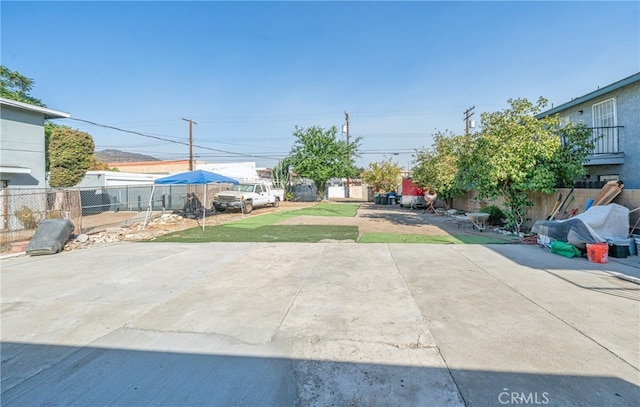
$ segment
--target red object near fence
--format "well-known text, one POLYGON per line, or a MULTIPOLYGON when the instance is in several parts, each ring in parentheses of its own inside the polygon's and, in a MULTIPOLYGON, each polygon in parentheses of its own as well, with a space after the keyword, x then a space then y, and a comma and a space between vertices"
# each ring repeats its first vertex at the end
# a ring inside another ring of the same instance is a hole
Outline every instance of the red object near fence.
POLYGON ((411 178, 407 177, 403 177, 402 181, 401 200, 401 206, 411 206, 412 201, 416 198, 424 198, 425 191, 423 189, 413 182, 411 178))

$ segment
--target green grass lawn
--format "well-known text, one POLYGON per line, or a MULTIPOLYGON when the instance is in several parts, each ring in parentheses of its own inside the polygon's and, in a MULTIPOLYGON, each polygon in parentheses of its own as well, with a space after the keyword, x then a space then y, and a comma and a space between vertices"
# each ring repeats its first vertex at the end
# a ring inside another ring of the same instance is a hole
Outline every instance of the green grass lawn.
POLYGON ((309 216, 322 216, 345 217, 355 217, 359 204, 343 204, 321 203, 311 207, 297 210, 286 211, 278 212, 255 216, 251 215, 241 220, 224 225, 227 227, 253 229, 267 225, 271 225, 290 218, 306 215, 309 216))
POLYGON ((373 232, 364 234, 358 238, 359 234, 358 226, 318 225, 275 225, 281 221, 302 215, 318 216, 354 217, 360 205, 356 204, 321 203, 308 208, 272 213, 261 215, 250 215, 241 220, 223 225, 205 227, 204 231, 199 227, 171 233, 149 240, 155 242, 173 242, 192 243, 215 242, 298 242, 302 243, 317 242, 324 240, 345 240, 356 241, 360 243, 395 243, 452 244, 499 244, 512 243, 503 239, 488 236, 468 235, 463 234, 442 236, 384 233, 373 232))
POLYGON ((159 242, 201 243, 206 242, 288 242, 311 243, 318 242, 322 240, 347 240, 356 241, 358 237, 358 228, 354 226, 295 225, 268 225, 252 228, 239 228, 228 225, 208 227, 204 231, 200 228, 193 228, 161 236, 149 241, 159 242))
POLYGON ((193 228, 164 235, 151 240, 155 242, 183 242, 187 243, 206 242, 316 242, 323 240, 349 240, 356 241, 358 237, 358 228, 354 226, 308 225, 274 225, 283 220, 302 215, 321 216, 355 217, 359 204, 340 204, 322 203, 305 209, 278 212, 261 215, 250 215, 241 220, 223 225, 206 227, 204 231, 199 227, 193 228))

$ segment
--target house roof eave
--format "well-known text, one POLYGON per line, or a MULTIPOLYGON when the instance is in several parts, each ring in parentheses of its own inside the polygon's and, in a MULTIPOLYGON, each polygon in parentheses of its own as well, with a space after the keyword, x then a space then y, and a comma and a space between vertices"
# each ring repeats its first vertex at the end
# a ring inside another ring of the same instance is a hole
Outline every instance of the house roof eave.
POLYGON ((21 109, 33 112, 42 113, 46 119, 70 118, 70 114, 65 112, 34 105, 26 103, 4 98, 0 98, 0 104, 3 105, 10 106, 21 109))
POLYGON ((596 98, 600 96, 629 85, 636 82, 640 81, 640 72, 620 80, 611 84, 565 103, 536 115, 538 119, 550 116, 557 113, 572 107, 596 98))

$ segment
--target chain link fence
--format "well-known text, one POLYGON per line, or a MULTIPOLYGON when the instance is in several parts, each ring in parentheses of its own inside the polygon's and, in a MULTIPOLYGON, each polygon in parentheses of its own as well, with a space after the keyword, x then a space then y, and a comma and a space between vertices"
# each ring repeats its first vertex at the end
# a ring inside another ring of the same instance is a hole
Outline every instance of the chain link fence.
POLYGON ((46 219, 68 219, 73 222, 75 234, 85 233, 121 225, 145 212, 150 204, 153 211, 179 211, 183 213, 192 213, 203 207, 211 208, 214 194, 229 187, 225 184, 210 184, 208 185, 161 185, 133 186, 92 187, 82 188, 50 189, 0 188, 0 248, 2 252, 10 252, 12 243, 28 241, 34 234, 40 222, 46 219), (205 189, 207 202, 203 202, 205 189))
MULTIPOLYGON (((107 228, 128 225, 140 219, 150 206, 152 211, 165 211, 178 212, 187 215, 199 212, 203 207, 212 209, 215 193, 229 188, 228 184, 208 184, 206 185, 164 185, 124 186, 96 187, 56 189, 0 188, 0 248, 3 253, 10 251, 13 243, 27 241, 31 239, 41 221, 47 219, 69 219, 74 224, 74 234, 87 233, 103 230, 107 228), (204 202, 206 188, 206 202, 204 202)), ((308 202, 317 201, 315 185, 300 184, 290 187, 295 201, 308 202)))
POLYGON ((0 193, 0 246, 3 252, 10 250, 12 242, 29 240, 33 235, 39 223, 45 219, 70 219, 78 230, 82 225, 81 196, 79 190, 69 189, 49 189, 1 188, 0 193))

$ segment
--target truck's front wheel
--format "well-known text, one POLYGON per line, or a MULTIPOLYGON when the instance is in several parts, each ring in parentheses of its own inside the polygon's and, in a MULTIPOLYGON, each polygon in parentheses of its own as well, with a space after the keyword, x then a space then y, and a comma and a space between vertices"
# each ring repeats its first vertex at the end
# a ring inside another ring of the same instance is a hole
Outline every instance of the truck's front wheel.
POLYGON ((277 197, 276 197, 273 204, 274 207, 279 207, 280 201, 281 200, 277 197))
POLYGON ((253 208, 253 206, 251 202, 246 202, 244 205, 244 213, 248 214, 252 212, 253 208))

